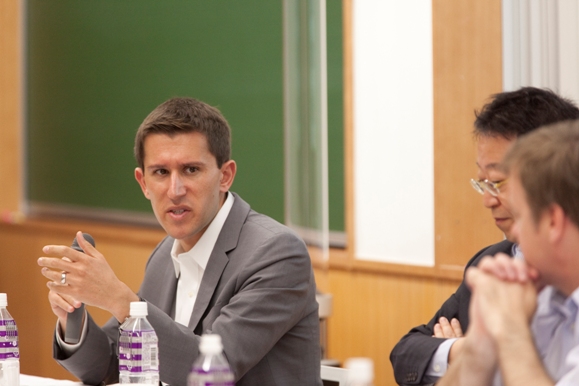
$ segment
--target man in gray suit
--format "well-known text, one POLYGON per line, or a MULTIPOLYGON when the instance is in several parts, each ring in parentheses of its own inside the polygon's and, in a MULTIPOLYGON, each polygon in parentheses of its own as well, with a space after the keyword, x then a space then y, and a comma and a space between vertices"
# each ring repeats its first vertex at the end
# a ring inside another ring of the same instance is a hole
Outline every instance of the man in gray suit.
POLYGON ((147 264, 144 280, 137 295, 117 278, 103 256, 78 233, 77 239, 85 254, 64 246, 46 246, 38 262, 49 281, 49 301, 58 321, 54 342, 54 355, 57 361, 86 384, 118 383, 117 343, 119 326, 129 314, 129 303, 140 299, 148 303, 149 320, 159 337, 160 379, 171 385, 184 385, 192 363, 199 354, 200 335, 207 332, 219 334, 223 339, 224 352, 234 372, 236 385, 321 385, 318 307, 315 298, 315 282, 306 246, 291 230, 268 217, 255 212, 236 193, 228 192, 236 173, 236 162, 230 159, 230 129, 225 119, 217 109, 191 98, 174 98, 158 106, 139 127, 135 142, 135 154, 138 164, 135 176, 146 198, 150 200, 156 217, 168 235, 153 252, 147 264), (101 329, 86 312, 79 344, 65 343, 62 331, 66 330, 67 315, 83 302, 109 311, 113 316, 101 329))

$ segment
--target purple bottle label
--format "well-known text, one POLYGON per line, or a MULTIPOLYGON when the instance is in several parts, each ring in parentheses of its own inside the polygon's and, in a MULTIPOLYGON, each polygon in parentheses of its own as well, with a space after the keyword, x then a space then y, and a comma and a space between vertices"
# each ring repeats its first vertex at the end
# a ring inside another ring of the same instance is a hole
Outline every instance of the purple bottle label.
POLYGON ((0 360, 11 359, 11 358, 18 359, 19 359, 19 352, 10 352, 6 353, 0 353, 0 360))
POLYGON ((6 319, 4 320, 0 320, 0 360, 8 359, 13 358, 19 358, 18 337, 18 333, 16 324, 14 320, 10 319, 6 319))
POLYGON ((207 371, 201 368, 194 367, 191 372, 189 386, 234 386, 234 375, 231 370, 227 367, 219 368, 213 368, 207 371))
POLYGON ((146 331, 121 331, 119 339, 119 371, 124 372, 138 373, 152 371, 158 371, 158 362, 157 341, 156 334, 151 330, 146 331))

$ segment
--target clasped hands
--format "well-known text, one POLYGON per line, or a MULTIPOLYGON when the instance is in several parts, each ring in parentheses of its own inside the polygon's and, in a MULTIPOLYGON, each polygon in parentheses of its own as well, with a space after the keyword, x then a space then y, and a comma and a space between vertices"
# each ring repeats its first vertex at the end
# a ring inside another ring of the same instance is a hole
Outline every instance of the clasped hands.
MULTIPOLYGON (((536 296, 539 276, 537 270, 527 265, 523 261, 514 259, 504 254, 500 254, 483 258, 477 267, 470 267, 466 273, 466 282, 471 289, 472 293, 470 309, 470 319, 471 323, 468 335, 476 335, 470 340, 475 340, 479 343, 474 348, 482 350, 497 350, 493 345, 485 345, 481 340, 493 342, 510 334, 515 330, 527 327, 536 307, 536 296)), ((441 338, 458 338, 451 348, 449 354, 449 364, 462 352, 465 341, 460 323, 456 318, 449 320, 442 316, 434 327, 434 337, 441 338)))

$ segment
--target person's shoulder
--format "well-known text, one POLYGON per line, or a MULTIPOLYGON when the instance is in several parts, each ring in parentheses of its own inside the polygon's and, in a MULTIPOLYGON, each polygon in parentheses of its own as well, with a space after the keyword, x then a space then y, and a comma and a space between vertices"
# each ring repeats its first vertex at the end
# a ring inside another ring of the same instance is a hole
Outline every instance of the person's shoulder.
POLYGON ((476 266, 481 259, 486 256, 492 256, 498 253, 504 253, 512 257, 513 255, 513 248, 514 244, 506 239, 500 242, 490 245, 482 249, 475 254, 467 264, 467 268, 470 266, 476 266))
POLYGON ((272 236, 275 235, 282 235, 286 234, 298 238, 299 237, 292 229, 269 216, 258 212, 251 208, 249 204, 243 200, 241 198, 238 194, 234 193, 235 198, 234 207, 237 205, 241 210, 242 213, 248 212, 243 225, 245 231, 250 230, 272 236))
POLYGON ((230 254, 230 259, 237 259, 241 256, 248 272, 278 262, 284 262, 292 265, 306 276, 310 274, 311 264, 309 255, 306 244, 301 237, 291 229, 266 215, 250 210, 241 228, 235 249, 230 254))
POLYGON ((267 215, 257 212, 251 209, 248 215, 247 220, 245 225, 255 231, 271 237, 280 236, 286 236, 286 237, 299 239, 301 240, 294 230, 272 218, 267 215))
POLYGON ((505 239, 498 243, 493 244, 486 247, 480 250, 475 256, 481 255, 485 255, 494 254, 502 252, 512 256, 514 243, 510 241, 505 239))

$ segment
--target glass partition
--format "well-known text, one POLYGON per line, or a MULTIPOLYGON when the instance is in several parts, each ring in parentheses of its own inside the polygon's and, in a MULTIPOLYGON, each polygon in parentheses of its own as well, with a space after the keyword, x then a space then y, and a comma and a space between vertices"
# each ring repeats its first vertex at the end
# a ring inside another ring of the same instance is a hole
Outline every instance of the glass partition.
POLYGON ((284 81, 285 173, 285 218, 288 225, 299 233, 310 247, 312 258, 327 260, 328 256, 329 235, 328 214, 327 114, 326 38, 326 0, 284 0, 284 81))

